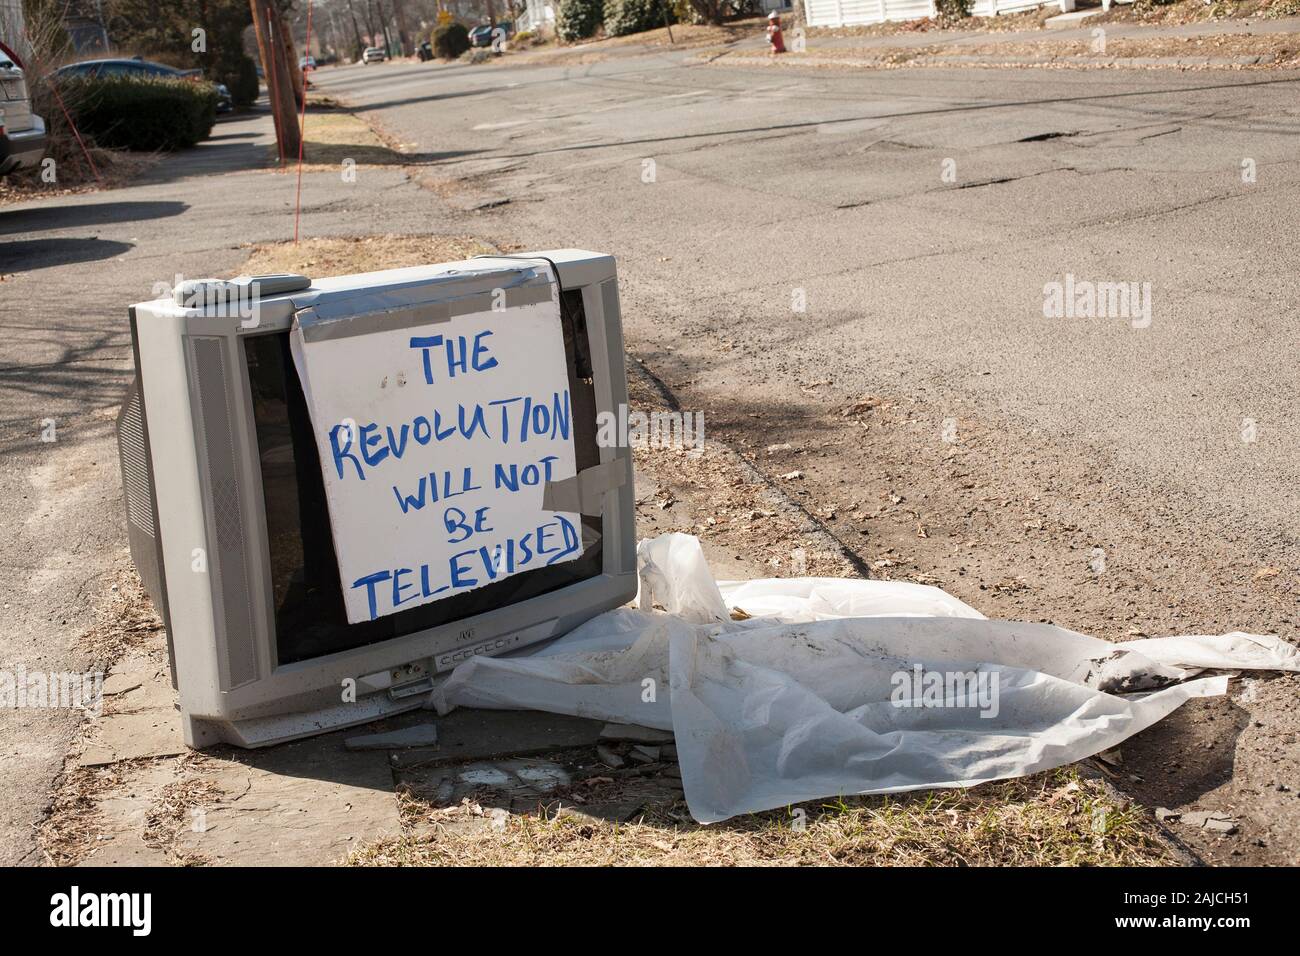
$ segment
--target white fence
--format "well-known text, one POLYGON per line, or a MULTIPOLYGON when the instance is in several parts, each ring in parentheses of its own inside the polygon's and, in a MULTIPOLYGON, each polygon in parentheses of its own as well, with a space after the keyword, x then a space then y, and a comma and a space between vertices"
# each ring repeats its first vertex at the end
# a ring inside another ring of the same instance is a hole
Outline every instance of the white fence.
MULTIPOLYGON (((934 0, 804 0, 806 21, 809 26, 833 27, 869 24, 887 21, 901 21, 934 16, 934 0)), ((1043 0, 974 0, 971 13, 976 16, 988 16, 1019 11, 1047 5, 1043 0)), ((1063 11, 1074 8, 1074 0, 1049 0, 1059 3, 1063 11)))

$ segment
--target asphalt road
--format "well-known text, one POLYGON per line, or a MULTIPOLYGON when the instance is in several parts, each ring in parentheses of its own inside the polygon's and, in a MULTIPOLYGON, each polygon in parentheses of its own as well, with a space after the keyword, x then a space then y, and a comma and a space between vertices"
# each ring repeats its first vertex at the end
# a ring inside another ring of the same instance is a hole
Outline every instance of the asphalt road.
POLYGON ((741 401, 796 393, 790 386, 830 381, 845 394, 884 394, 969 404, 1008 426, 1057 437, 1083 457, 1103 450, 1124 482, 1158 509, 1170 489, 1184 496, 1189 528, 1264 543, 1285 567, 1297 568, 1299 451, 1295 343, 1300 326, 1300 96, 1295 73, 958 69, 849 72, 699 65, 683 54, 628 56, 572 67, 383 65, 321 71, 315 83, 363 108, 402 141, 469 155, 426 171, 431 181, 460 177, 481 201, 511 200, 479 214, 484 230, 503 229, 529 247, 589 247, 618 255, 630 339, 642 355, 657 356, 701 391, 741 401), (1150 284, 1150 319, 1044 317, 1045 285, 1081 281, 1150 284))

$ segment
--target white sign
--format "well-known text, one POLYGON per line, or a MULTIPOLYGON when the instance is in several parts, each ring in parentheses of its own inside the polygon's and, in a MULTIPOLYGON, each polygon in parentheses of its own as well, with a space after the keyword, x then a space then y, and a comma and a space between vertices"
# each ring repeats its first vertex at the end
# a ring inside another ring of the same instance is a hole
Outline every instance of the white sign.
POLYGON ((553 288, 551 299, 535 304, 494 309, 409 328, 312 340, 295 326, 291 343, 319 448, 330 517, 349 623, 362 622, 472 590, 518 573, 576 559, 582 552, 580 516, 542 510, 544 485, 576 475, 571 403, 558 299, 553 288))

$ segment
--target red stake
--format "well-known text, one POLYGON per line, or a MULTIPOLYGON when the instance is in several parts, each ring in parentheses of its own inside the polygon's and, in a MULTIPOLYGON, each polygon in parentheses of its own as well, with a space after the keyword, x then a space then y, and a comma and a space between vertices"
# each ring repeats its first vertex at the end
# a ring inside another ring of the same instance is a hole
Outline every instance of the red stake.
MULTIPOLYGON (((295 246, 299 241, 299 227, 303 156, 305 140, 305 115, 306 111, 308 79, 304 70, 303 83, 303 97, 301 111, 297 180, 295 206, 295 227, 294 240, 295 246)), ((308 0, 307 11, 305 57, 310 57, 312 7, 310 0, 308 0)))
POLYGON ((102 179, 76 126, 63 100, 51 78, 50 87, 68 123, 72 130, 97 181, 102 185, 102 179))

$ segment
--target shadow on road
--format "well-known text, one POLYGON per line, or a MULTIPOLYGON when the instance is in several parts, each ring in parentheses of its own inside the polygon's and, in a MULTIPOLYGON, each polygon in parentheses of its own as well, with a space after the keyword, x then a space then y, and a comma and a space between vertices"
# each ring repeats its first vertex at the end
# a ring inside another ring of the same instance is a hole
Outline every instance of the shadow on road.
POLYGON ((65 229, 84 226, 152 220, 180 215, 189 208, 189 204, 178 201, 128 201, 126 202, 82 203, 48 206, 10 211, 0 210, 0 235, 34 232, 52 229, 65 229))
POLYGON ((15 270, 29 271, 63 265, 97 261, 121 255, 132 249, 134 244, 94 238, 78 239, 63 239, 45 239, 10 242, 0 247, 0 271, 15 270))

